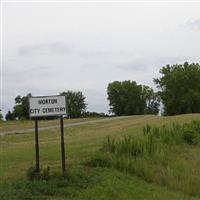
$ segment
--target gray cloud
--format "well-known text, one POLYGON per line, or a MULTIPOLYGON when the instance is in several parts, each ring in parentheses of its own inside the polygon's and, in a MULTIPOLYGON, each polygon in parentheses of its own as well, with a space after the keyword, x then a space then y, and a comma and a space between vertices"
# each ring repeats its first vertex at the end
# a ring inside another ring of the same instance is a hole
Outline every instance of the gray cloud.
POLYGON ((148 57, 144 57, 140 56, 140 57, 133 58, 132 60, 122 64, 118 65, 117 67, 122 70, 128 70, 140 72, 150 71, 153 69, 158 69, 164 66, 165 65, 170 64, 183 63, 186 61, 190 61, 191 59, 187 57, 183 56, 165 57, 154 57, 150 58, 147 56, 148 57))
POLYGON ((168 56, 163 56, 165 57, 159 57, 155 58, 155 61, 158 67, 159 64, 161 68, 162 67, 165 65, 170 64, 170 65, 175 64, 182 64, 187 61, 188 62, 192 62, 193 59, 189 56, 170 56, 172 57, 168 56))
POLYGON ((19 55, 24 56, 41 55, 46 55, 53 54, 60 55, 67 54, 71 53, 73 48, 69 45, 63 42, 55 42, 51 43, 46 43, 34 45, 28 45, 21 47, 20 47, 18 51, 19 55))
POLYGON ((149 59, 145 58, 135 58, 137 59, 132 59, 132 60, 125 63, 123 63, 119 65, 117 65, 117 69, 118 67, 119 69, 127 71, 128 70, 129 72, 129 70, 133 71, 131 70, 136 71, 142 71, 146 68, 148 68, 148 67, 151 62, 149 62, 149 59))
POLYGON ((92 58, 101 57, 109 56, 113 53, 112 52, 106 51, 98 51, 94 50, 96 51, 88 50, 90 51, 86 50, 88 51, 80 51, 78 54, 82 57, 87 58, 89 58, 94 57, 92 58))
POLYGON ((78 56, 85 58, 90 58, 94 59, 98 58, 109 59, 112 57, 119 58, 126 57, 130 57, 134 54, 133 53, 128 51, 128 52, 125 50, 112 50, 114 49, 110 50, 111 49, 107 50, 96 50, 88 49, 90 50, 83 49, 85 50, 82 50, 78 52, 77 53, 78 56))
POLYGON ((185 25, 190 28, 200 30, 200 18, 197 19, 193 20, 191 20, 187 21, 185 25))
POLYGON ((134 80, 141 84, 146 84, 154 88, 153 79, 159 76, 159 69, 167 64, 183 63, 184 61, 193 62, 199 62, 199 56, 198 52, 200 51, 198 30, 200 30, 200 21, 199 6, 180 5, 161 5, 155 6, 141 5, 123 5, 122 7, 111 5, 96 6, 91 4, 91 6, 74 5, 72 6, 61 4, 57 6, 29 6, 31 5, 16 6, 10 4, 6 6, 5 18, 6 30, 5 44, 3 47, 3 56, 5 64, 3 68, 3 106, 2 108, 4 113, 14 105, 14 97, 19 94, 26 95, 29 91, 34 95, 44 95, 57 94, 62 91, 70 89, 83 91, 88 103, 88 109, 92 111, 108 111, 108 104, 106 90, 108 83, 117 80, 121 81, 126 80, 134 80), (181 23, 183 30, 179 27, 181 23))

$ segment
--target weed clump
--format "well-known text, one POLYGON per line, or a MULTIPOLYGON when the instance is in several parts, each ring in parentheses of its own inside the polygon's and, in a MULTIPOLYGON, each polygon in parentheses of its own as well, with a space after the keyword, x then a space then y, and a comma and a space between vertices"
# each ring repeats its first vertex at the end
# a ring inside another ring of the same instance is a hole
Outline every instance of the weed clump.
POLYGON ((141 157, 147 155, 152 155, 158 152, 162 151, 162 148, 167 145, 181 145, 185 144, 192 145, 197 145, 200 140, 200 122, 194 121, 193 123, 180 125, 178 124, 173 124, 172 127, 168 127, 164 126, 160 127, 152 127, 148 125, 143 128, 143 135, 139 137, 133 136, 126 136, 118 140, 112 139, 108 137, 106 142, 103 143, 103 147, 101 149, 102 152, 108 152, 113 153, 117 155, 128 155, 136 158, 141 157))
POLYGON ((50 168, 49 166, 45 168, 42 168, 40 171, 36 170, 37 169, 33 166, 31 166, 27 171, 27 176, 28 180, 32 181, 35 180, 43 180, 48 181, 50 178, 50 168))
POLYGON ((170 126, 155 127, 148 125, 143 128, 143 134, 139 136, 127 136, 117 139, 108 137, 106 141, 103 144, 99 152, 87 163, 91 166, 98 167, 113 167, 124 172, 136 175, 148 182, 152 182, 169 187, 170 188, 180 190, 190 195, 200 196, 200 192, 194 189, 194 184, 199 185, 199 177, 195 175, 200 172, 196 167, 191 174, 190 169, 194 168, 193 164, 198 161, 194 160, 193 151, 197 151, 200 140, 200 121, 194 121, 190 123, 180 124, 174 123, 170 126))

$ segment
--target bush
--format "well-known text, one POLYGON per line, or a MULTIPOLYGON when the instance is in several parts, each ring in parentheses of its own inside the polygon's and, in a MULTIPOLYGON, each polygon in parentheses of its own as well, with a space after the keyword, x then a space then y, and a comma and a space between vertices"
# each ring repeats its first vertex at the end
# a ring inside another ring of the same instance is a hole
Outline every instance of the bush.
POLYGON ((32 180, 30 181, 35 180, 39 180, 40 178, 40 172, 38 172, 34 166, 32 166, 27 170, 27 174, 26 172, 28 180, 32 180))
POLYGON ((87 166, 92 167, 106 167, 110 166, 111 161, 112 157, 109 153, 105 153, 105 152, 103 153, 97 153, 96 156, 95 154, 93 158, 83 163, 87 166))
POLYGON ((40 179, 43 180, 44 180, 48 181, 50 178, 50 167, 49 166, 43 169, 42 170, 40 174, 40 179))
POLYGON ((126 136, 119 140, 118 141, 109 137, 101 149, 102 152, 106 152, 113 153, 119 156, 123 155, 127 155, 136 158, 141 157, 145 155, 152 155, 163 150, 163 146, 168 145, 182 145, 185 143, 191 145, 195 145, 199 143, 200 139, 200 121, 194 121, 189 124, 184 124, 182 125, 174 123, 171 127, 161 126, 163 127, 152 127, 148 125, 143 128, 143 137, 130 136, 126 136))
POLYGON ((183 138, 184 142, 190 145, 195 145, 199 143, 199 135, 194 131, 184 131, 183 134, 183 138))
POLYGON ((27 172, 27 176, 28 180, 32 180, 30 181, 37 180, 43 180, 48 181, 50 178, 50 168, 49 166, 45 168, 40 170, 41 171, 37 171, 35 167, 33 167, 33 166, 29 168, 27 172))
POLYGON ((200 134, 200 121, 194 120, 191 124, 194 130, 199 134, 200 134))
POLYGON ((154 138, 152 134, 148 134, 150 135, 145 135, 145 137, 138 137, 126 136, 122 139, 118 141, 113 140, 115 139, 110 139, 108 136, 107 142, 104 143, 102 148, 100 149, 102 150, 100 151, 113 153, 120 156, 121 155, 127 155, 136 158, 141 157, 145 154, 152 154, 156 149, 155 143, 153 142, 154 140, 154 138))

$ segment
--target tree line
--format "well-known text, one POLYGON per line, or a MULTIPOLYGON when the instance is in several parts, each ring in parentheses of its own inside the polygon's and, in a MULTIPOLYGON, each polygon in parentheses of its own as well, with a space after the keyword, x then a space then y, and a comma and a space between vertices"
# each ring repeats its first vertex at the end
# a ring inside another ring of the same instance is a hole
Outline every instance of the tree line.
MULTIPOLYGON (((167 65, 161 68, 160 71, 161 77, 153 80, 158 89, 157 93, 150 87, 146 85, 142 85, 138 84, 134 81, 129 80, 123 81, 115 81, 108 84, 107 91, 108 99, 110 108, 109 113, 117 116, 128 115, 154 114, 158 114, 161 101, 162 102, 164 109, 163 115, 173 115, 189 113, 200 113, 200 65, 197 63, 190 63, 186 62, 183 64, 167 65)), ((87 106, 86 99, 82 92, 67 91, 65 92, 61 92, 60 95, 65 95, 67 100, 68 110, 68 117, 72 118, 85 117, 91 117, 108 116, 103 113, 91 112, 86 111, 87 106)), ((5 117, 6 120, 25 119, 29 119, 28 100, 32 95, 30 93, 25 96, 17 96, 15 99, 15 104, 12 111, 8 111, 5 117)), ((4 118, 0 113, 0 119, 4 118)))

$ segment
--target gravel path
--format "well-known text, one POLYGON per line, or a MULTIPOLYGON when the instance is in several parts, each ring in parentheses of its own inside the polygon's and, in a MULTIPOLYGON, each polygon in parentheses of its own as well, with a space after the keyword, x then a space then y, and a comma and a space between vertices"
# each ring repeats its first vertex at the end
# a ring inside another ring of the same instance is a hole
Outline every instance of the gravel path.
MULTIPOLYGON (((114 120, 128 118, 132 116, 121 116, 119 117, 115 117, 99 119, 90 121, 77 122, 73 123, 66 123, 65 122, 64 127, 70 127, 82 125, 89 124, 94 124, 94 123, 110 121, 114 120)), ((23 133, 34 132, 35 129, 33 128, 28 128, 30 129, 26 129, 10 131, 0 132, 0 136, 2 136, 19 133, 23 133)), ((59 128, 60 128, 60 125, 56 125, 52 126, 44 127, 39 128, 39 131, 44 130, 59 128)))

